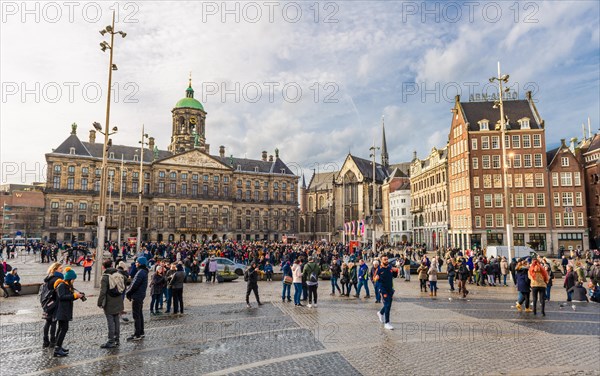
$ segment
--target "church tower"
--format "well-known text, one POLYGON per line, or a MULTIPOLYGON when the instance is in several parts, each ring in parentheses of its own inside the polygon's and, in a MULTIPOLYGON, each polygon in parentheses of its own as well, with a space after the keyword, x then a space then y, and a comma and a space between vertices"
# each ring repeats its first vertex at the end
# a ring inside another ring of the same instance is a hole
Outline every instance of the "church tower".
POLYGON ((178 101, 172 111, 172 132, 171 143, 167 149, 173 153, 178 153, 187 151, 196 148, 208 153, 208 144, 206 144, 205 127, 206 112, 204 110, 203 106, 198 100, 194 99, 194 92, 191 81, 191 74, 185 97, 178 101))
POLYGON ((381 157, 381 163, 384 168, 389 168, 389 157, 387 149, 387 145, 385 133, 384 119, 382 116, 382 136, 381 157))

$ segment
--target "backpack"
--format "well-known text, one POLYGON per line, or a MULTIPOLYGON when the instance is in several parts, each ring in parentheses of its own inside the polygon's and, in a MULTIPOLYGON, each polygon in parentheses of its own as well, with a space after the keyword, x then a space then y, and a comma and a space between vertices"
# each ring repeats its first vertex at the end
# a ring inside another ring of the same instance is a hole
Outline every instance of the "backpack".
POLYGON ((318 282, 318 280, 317 276, 315 272, 313 272, 310 274, 309 281, 314 283, 318 282))
POLYGON ((108 274, 108 280, 109 284, 108 288, 107 293, 110 297, 117 297, 121 296, 125 289, 125 283, 123 275, 118 272, 112 274, 108 274))
POLYGON ((44 283, 40 286, 39 293, 40 304, 44 312, 48 313, 52 311, 56 306, 56 297, 54 289, 49 289, 47 283, 44 283))

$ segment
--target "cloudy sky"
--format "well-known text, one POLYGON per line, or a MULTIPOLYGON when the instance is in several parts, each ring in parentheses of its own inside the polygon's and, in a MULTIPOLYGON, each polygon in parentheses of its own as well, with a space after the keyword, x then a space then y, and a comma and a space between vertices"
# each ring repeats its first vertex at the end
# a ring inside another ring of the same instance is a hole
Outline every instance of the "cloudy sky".
POLYGON ((384 118, 391 162, 410 161, 414 149, 422 158, 435 146, 445 146, 451 121, 450 112, 456 93, 466 102, 471 94, 494 91, 494 87, 484 86, 497 71, 497 61, 501 61, 503 73, 509 73, 512 87, 521 99, 531 89, 547 128, 547 144, 556 145, 561 138, 582 137, 581 124, 591 118, 592 132, 598 129, 600 120, 600 7, 596 1, 508 2, 412 2, 408 1, 266 2, 180 2, 172 1, 43 3, 2 1, 0 68, 2 91, 0 127, 0 157, 2 164, 2 183, 44 180, 44 154, 59 145, 69 135, 71 123, 77 122, 79 137, 86 140, 93 121, 105 122, 108 53, 99 50, 103 37, 97 32, 110 22, 112 9, 117 9, 117 29, 127 32, 126 39, 116 38, 114 85, 111 124, 120 127, 113 143, 136 145, 143 124, 162 150, 168 146, 171 130, 171 108, 185 94, 190 70, 196 95, 208 112, 206 137, 214 154, 222 144, 230 155, 260 158, 260 151, 279 148, 281 158, 299 174, 341 163, 348 152, 367 158, 373 141, 380 143, 382 114, 384 118))

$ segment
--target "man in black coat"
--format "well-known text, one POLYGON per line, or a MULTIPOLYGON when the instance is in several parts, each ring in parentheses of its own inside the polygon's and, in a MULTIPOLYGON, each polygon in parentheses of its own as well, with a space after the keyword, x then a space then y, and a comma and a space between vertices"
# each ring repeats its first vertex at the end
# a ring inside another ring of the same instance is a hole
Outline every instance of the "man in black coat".
POLYGON ((127 338, 127 340, 132 340, 137 341, 143 339, 145 336, 144 329, 143 306, 143 302, 145 298, 148 282, 148 276, 147 259, 143 256, 136 259, 136 273, 126 292, 126 296, 132 303, 132 311, 135 327, 135 331, 133 335, 127 338))
POLYGON ((249 298, 252 291, 253 291, 257 301, 258 305, 261 306, 262 304, 260 301, 258 290, 258 270, 256 266, 256 262, 253 261, 246 271, 246 275, 245 279, 247 280, 247 287, 246 298, 247 308, 252 308, 249 302, 249 298))

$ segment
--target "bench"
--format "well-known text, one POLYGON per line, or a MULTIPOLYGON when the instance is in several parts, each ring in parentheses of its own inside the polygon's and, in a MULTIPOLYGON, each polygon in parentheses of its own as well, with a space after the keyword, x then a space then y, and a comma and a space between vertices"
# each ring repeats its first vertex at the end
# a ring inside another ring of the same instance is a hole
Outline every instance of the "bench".
MULTIPOLYGON (((21 284, 22 288, 20 294, 21 295, 37 295, 39 292, 39 288, 40 290, 41 283, 32 283, 28 284, 21 284)), ((9 293, 10 296, 16 296, 12 290, 5 285, 5 287, 9 293)))

